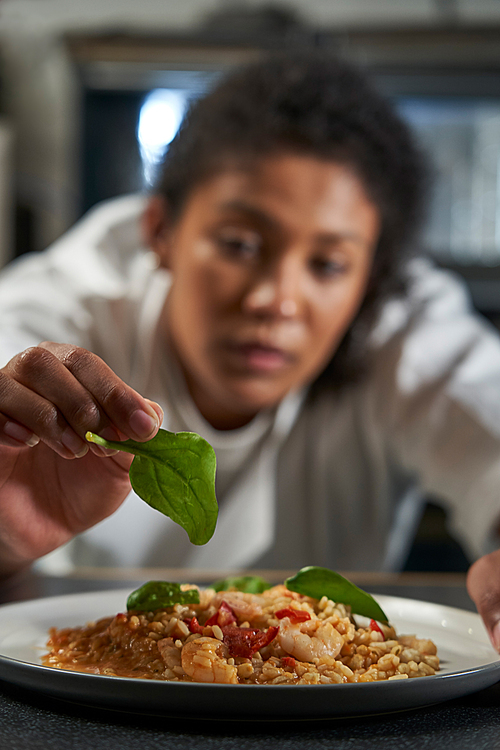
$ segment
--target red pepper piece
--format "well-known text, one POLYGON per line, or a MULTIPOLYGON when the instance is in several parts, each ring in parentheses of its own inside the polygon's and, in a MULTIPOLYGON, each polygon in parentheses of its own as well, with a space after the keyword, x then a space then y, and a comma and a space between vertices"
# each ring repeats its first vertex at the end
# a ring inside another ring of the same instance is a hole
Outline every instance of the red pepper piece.
POLYGON ((205 624, 207 626, 217 625, 222 628, 226 626, 238 622, 235 614, 229 605, 224 601, 222 601, 220 606, 216 613, 209 618, 205 624))
POLYGON ((184 620, 184 621, 187 625, 191 633, 203 634, 203 628, 199 623, 196 617, 192 617, 194 618, 184 620))
POLYGON ((250 657, 262 648, 272 642, 279 631, 279 627, 275 626, 269 627, 267 631, 254 628, 239 628, 233 625, 228 625, 223 630, 223 642, 228 648, 230 657, 250 657))
POLYGON ((290 671, 294 670, 296 663, 296 659, 290 656, 286 656, 281 659, 283 667, 290 671))
POLYGON ((378 624, 374 619, 370 619, 370 629, 373 631, 377 631, 382 634, 382 635, 385 641, 385 636, 383 631, 378 624))
POLYGON ((295 623, 307 621, 311 619, 310 613, 302 610, 297 610, 290 608, 285 608, 276 612, 275 615, 278 619, 282 619, 288 617, 292 623, 295 623))

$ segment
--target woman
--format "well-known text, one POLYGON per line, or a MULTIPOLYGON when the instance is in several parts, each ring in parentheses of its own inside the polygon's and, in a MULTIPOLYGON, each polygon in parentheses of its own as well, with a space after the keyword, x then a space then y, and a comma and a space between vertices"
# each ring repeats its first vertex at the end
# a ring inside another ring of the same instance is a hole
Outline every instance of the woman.
MULTIPOLYGON (((402 122, 353 69, 315 54, 265 60, 235 74, 193 109, 168 152, 157 193, 147 201, 132 196, 97 209, 45 254, 18 262, 4 273, 1 289, 0 449, 0 566, 6 576, 72 539, 64 554, 81 563, 150 564, 219 567, 326 565, 339 568, 398 567, 415 523, 418 489, 436 494, 448 505, 455 528, 476 557, 494 542, 499 500, 500 434, 496 412, 500 385, 500 347, 497 337, 470 312, 459 285, 421 259, 405 262, 420 212, 423 177, 419 157, 402 122), (146 440, 157 432, 164 412, 166 429, 198 431, 214 445, 218 459, 217 487, 221 510, 217 533, 204 549, 193 548, 182 531, 129 495, 129 458, 121 453, 106 456, 83 440, 87 429, 108 438, 146 440)), ((473 594, 491 630, 494 622, 480 601, 488 586, 480 568, 497 558, 487 557, 473 568, 473 594)))

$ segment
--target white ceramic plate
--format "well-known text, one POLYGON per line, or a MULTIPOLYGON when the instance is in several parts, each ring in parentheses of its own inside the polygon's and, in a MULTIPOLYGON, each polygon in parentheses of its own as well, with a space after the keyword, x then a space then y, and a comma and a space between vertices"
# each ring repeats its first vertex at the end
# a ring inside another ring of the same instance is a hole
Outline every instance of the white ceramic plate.
POLYGON ((413 634, 432 639, 437 645, 442 667, 436 676, 378 683, 306 686, 266 685, 221 685, 167 682, 113 677, 71 672, 44 667, 40 661, 49 627, 73 627, 126 609, 126 589, 48 598, 0 606, 0 679, 70 701, 112 709, 169 716, 226 720, 246 720, 323 719, 390 712, 426 706, 469 694, 487 687, 500 680, 500 660, 489 641, 481 620, 477 614, 449 607, 414 600, 385 596, 375 596, 399 634, 413 634))

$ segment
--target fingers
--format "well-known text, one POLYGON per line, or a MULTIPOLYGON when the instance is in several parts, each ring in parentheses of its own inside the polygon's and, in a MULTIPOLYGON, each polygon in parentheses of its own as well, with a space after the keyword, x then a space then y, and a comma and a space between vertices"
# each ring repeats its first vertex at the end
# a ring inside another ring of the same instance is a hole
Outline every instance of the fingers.
POLYGON ((51 391, 50 396, 73 426, 80 435, 84 436, 87 429, 95 432, 110 440, 130 438, 140 441, 150 439, 157 431, 163 418, 163 412, 159 406, 144 398, 120 379, 100 358, 84 349, 72 346, 44 342, 41 347, 54 354, 68 372, 82 387, 76 413, 72 413, 75 403, 73 395, 70 400, 63 395, 59 397, 51 391))
MULTIPOLYGON (((147 400, 119 379, 115 374, 98 356, 78 347, 45 342, 14 357, 0 373, 0 442, 9 445, 33 445, 40 438, 61 456, 67 458, 80 457, 88 451, 89 445, 85 440, 85 433, 89 430, 111 440, 133 439, 143 441, 153 436, 158 429, 163 416, 160 407, 147 400)), ((93 445, 90 449, 99 455, 111 453, 93 445)))
POLYGON ((467 578, 467 586, 468 592, 484 622, 489 635, 495 649, 500 652, 500 549, 477 560, 469 570, 467 578))
POLYGON ((17 422, 8 419, 0 414, 0 432, 3 432, 7 439, 5 442, 10 443, 14 447, 19 447, 19 445, 30 447, 33 447, 40 442, 39 438, 33 432, 17 422))
POLYGON ((102 428, 112 424, 127 437, 138 440, 147 440, 155 434, 159 426, 157 414, 148 401, 122 381, 100 358, 84 349, 72 346, 44 342, 41 347, 55 354, 57 358, 92 398, 99 409, 99 417, 94 416, 90 397, 78 409, 83 412, 83 418, 75 416, 75 421, 82 424, 81 431, 87 423, 98 427, 100 418, 102 421, 102 428))
MULTIPOLYGON (((22 426, 24 430, 41 439, 64 458, 80 457, 86 453, 88 449, 83 438, 71 424, 71 415, 67 420, 59 404, 72 401, 76 405, 90 400, 83 387, 74 380, 63 365, 51 354, 43 349, 33 348, 14 358, 0 374, 1 410, 4 421, 4 433, 18 439, 23 437, 19 428, 13 429, 12 424, 22 426)), ((29 438, 24 443, 29 446, 29 438)))

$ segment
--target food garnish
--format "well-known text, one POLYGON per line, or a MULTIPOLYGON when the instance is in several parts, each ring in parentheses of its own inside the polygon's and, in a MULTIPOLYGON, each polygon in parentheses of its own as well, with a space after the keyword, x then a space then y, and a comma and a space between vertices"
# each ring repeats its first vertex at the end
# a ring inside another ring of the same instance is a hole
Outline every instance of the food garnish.
POLYGON ((285 580, 285 586, 290 590, 313 598, 320 599, 324 596, 335 602, 340 602, 350 606, 352 613, 367 617, 384 623, 388 623, 388 618, 374 598, 338 573, 323 567, 309 566, 303 568, 295 575, 285 580))
POLYGON ((259 594, 272 587, 270 583, 260 576, 247 575, 245 576, 229 576, 223 579, 221 579, 211 584, 211 588, 218 592, 233 589, 246 593, 252 593, 259 594))
POLYGON ((216 459, 214 450, 210 444, 196 433, 190 432, 175 433, 160 429, 153 439, 143 443, 131 440, 121 441, 109 441, 91 432, 86 432, 86 439, 105 448, 127 452, 135 455, 129 471, 132 488, 145 502, 168 517, 185 529, 192 543, 198 545, 206 544, 214 534, 218 513, 218 506, 215 493, 215 481, 216 459))
POLYGON ((153 611, 170 607, 177 603, 182 604, 199 604, 200 600, 199 596, 199 592, 197 588, 182 589, 180 584, 171 582, 161 581, 149 581, 131 593, 127 600, 127 610, 144 611, 153 611))

